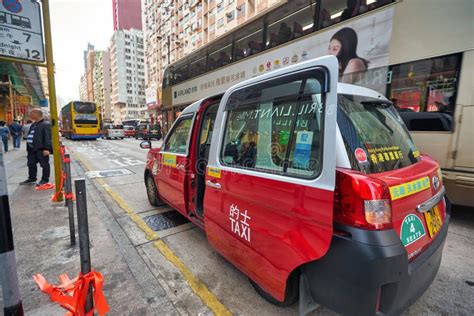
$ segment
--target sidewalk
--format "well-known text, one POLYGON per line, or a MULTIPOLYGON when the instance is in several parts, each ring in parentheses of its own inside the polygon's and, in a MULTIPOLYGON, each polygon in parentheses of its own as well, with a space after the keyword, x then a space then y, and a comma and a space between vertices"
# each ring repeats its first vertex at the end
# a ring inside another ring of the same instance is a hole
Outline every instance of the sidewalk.
MULTIPOLYGON (((59 274, 67 273, 72 278, 77 276, 80 270, 79 248, 78 244, 72 248, 70 242, 67 210, 62 203, 51 203, 51 197, 55 190, 43 191, 36 191, 34 185, 19 185, 20 182, 27 178, 26 154, 24 147, 19 151, 11 151, 5 154, 6 169, 11 210, 20 287, 24 308, 28 315, 64 315, 65 311, 52 304, 47 296, 40 291, 31 276, 40 272, 50 283, 57 284, 59 274)), ((146 273, 146 266, 125 235, 117 241, 117 231, 114 230, 115 238, 112 234, 114 218, 105 216, 103 210, 99 211, 96 205, 104 205, 94 187, 86 180, 88 200, 89 228, 91 243, 91 259, 93 269, 104 274, 104 293, 110 308, 110 314, 167 315, 180 314, 167 297, 165 292, 153 279, 153 275, 146 273), (144 288, 144 282, 151 285, 144 288)), ((72 166, 73 179, 84 175, 78 175, 73 163, 72 166)), ((2 295, 0 286, 0 310, 3 310, 2 295)))

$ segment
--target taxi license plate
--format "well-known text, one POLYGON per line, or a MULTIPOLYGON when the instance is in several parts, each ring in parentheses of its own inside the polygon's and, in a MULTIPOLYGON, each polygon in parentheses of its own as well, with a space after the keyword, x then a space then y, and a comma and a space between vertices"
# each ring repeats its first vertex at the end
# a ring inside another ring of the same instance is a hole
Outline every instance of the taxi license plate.
POLYGON ((429 234, 432 239, 440 229, 442 225, 442 221, 439 210, 437 206, 434 206, 432 209, 424 213, 425 218, 429 234))

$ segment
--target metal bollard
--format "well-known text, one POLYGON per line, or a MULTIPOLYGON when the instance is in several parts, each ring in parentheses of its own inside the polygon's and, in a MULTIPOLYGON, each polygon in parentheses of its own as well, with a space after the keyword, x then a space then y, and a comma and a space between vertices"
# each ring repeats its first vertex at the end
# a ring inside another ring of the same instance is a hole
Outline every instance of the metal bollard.
POLYGON ((15 256, 11 218, 10 211, 6 176, 4 164, 3 154, 0 150, 0 279, 2 287, 4 311, 4 315, 11 316, 24 315, 22 303, 20 295, 18 280, 16 260, 15 256))
POLYGON ((63 163, 64 165, 64 171, 66 175, 65 184, 65 196, 66 194, 65 202, 68 209, 69 221, 71 246, 74 246, 76 243, 75 229, 74 212, 74 202, 72 196, 72 184, 70 160, 70 155, 65 153, 65 158, 63 163))
MULTIPOLYGON (((81 269, 81 273, 84 275, 91 271, 90 245, 89 234, 88 220, 87 205, 87 201, 85 179, 76 179, 75 184, 76 200, 78 220, 79 242, 80 253, 81 269)), ((92 289, 91 286, 88 290, 85 307, 85 313, 89 312, 93 308, 92 289)))

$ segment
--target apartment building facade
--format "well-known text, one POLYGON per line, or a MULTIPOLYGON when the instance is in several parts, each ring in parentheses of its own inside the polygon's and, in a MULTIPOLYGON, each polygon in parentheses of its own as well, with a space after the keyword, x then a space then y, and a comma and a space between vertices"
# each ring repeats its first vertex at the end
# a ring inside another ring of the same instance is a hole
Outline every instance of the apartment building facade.
POLYGON ((160 114, 162 77, 166 66, 209 43, 246 22, 286 2, 285 0, 193 0, 189 1, 177 0, 143 0, 142 4, 144 41, 145 46, 146 81, 148 107, 151 113, 156 111, 155 116, 160 114))
POLYGON ((111 118, 114 123, 118 124, 125 120, 134 119, 146 119, 148 115, 147 112, 145 94, 145 68, 144 53, 143 34, 141 30, 134 29, 128 30, 119 30, 115 31, 112 37, 110 47, 110 62, 112 90, 111 93, 111 102, 113 110, 111 108, 111 118))
POLYGON ((108 51, 97 51, 95 56, 94 75, 94 100, 97 105, 100 109, 101 113, 103 119, 107 121, 111 120, 112 115, 111 94, 111 86, 110 63, 110 55, 108 51))
POLYGON ((81 75, 79 89, 79 100, 82 101, 87 101, 88 96, 87 95, 87 82, 85 73, 81 75))
POLYGON ((112 0, 114 31, 125 29, 135 29, 142 30, 141 0, 112 0))

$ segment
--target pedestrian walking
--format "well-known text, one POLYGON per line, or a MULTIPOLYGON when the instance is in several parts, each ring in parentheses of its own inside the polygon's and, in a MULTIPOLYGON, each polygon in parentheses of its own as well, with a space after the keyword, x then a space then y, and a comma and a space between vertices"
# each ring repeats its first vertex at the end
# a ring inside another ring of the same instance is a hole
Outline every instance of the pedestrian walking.
POLYGON ((26 184, 35 183, 37 179, 37 164, 39 163, 42 169, 42 178, 37 184, 37 186, 49 183, 50 173, 49 157, 52 151, 51 124, 43 118, 43 112, 38 108, 33 108, 30 113, 30 117, 34 122, 31 126, 27 138, 27 150, 28 168, 29 174, 27 179, 20 184, 26 184))
POLYGON ((20 149, 21 141, 22 129, 22 125, 18 122, 20 121, 15 121, 9 126, 10 131, 13 141, 13 147, 15 150, 20 149))
POLYGON ((22 136, 23 140, 27 140, 27 138, 30 128, 32 124, 32 121, 31 120, 27 120, 27 123, 22 126, 22 136))
POLYGON ((10 137, 10 131, 5 122, 4 121, 0 121, 0 136, 2 143, 3 141, 3 146, 4 152, 8 152, 8 141, 10 137))

